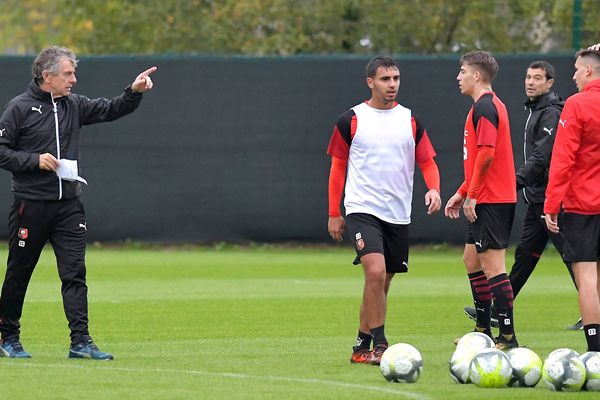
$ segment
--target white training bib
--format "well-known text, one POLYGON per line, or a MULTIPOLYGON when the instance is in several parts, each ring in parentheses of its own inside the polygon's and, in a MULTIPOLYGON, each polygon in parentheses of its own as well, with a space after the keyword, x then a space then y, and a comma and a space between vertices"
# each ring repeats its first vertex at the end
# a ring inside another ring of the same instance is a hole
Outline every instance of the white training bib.
POLYGON ((411 110, 399 105, 389 110, 374 109, 365 102, 352 108, 356 115, 357 127, 355 135, 351 142, 344 202, 346 214, 357 213, 367 213, 387 222, 397 224, 409 224, 410 220, 415 162, 415 144, 411 121, 411 110))

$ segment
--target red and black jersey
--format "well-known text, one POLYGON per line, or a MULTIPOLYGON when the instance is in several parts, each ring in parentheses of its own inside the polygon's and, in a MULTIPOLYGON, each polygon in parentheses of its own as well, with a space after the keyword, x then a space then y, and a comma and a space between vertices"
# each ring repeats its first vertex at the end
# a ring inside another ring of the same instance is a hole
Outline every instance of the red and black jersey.
MULTIPOLYGON (((493 161, 487 172, 476 200, 478 204, 487 203, 516 203, 516 181, 508 115, 505 105, 500 100, 493 92, 485 92, 472 106, 467 117, 464 130, 464 162, 465 182, 463 189, 469 189, 474 172, 476 157, 481 146, 491 146, 495 148, 493 161)), ((466 197, 466 191, 460 194, 466 197)))

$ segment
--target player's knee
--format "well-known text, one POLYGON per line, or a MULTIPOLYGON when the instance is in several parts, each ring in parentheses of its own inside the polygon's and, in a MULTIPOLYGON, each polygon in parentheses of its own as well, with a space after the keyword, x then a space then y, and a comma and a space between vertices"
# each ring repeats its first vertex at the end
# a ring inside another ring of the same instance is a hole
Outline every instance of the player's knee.
POLYGON ((479 260, 475 258, 467 256, 463 256, 463 262, 467 270, 467 271, 471 272, 476 271, 481 269, 481 266, 479 260))
POLYGON ((386 279, 385 270, 382 274, 377 271, 371 271, 365 275, 365 284, 369 289, 374 290, 384 290, 386 286, 386 279))

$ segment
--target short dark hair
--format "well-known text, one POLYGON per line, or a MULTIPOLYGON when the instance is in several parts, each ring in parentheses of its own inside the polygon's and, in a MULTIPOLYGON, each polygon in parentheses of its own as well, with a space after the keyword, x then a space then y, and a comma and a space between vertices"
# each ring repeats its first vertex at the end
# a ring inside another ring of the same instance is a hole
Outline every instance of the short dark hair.
POLYGON ((547 80, 554 79, 555 75, 555 70, 553 66, 549 62, 541 60, 537 61, 535 61, 531 63, 528 67, 528 69, 541 69, 545 71, 546 79, 547 80))
POLYGON ((597 51, 589 49, 582 49, 576 53, 576 58, 583 57, 588 57, 593 58, 597 61, 600 62, 600 51, 597 51))
POLYGON ((382 67, 386 69, 396 69, 400 70, 399 65, 396 60, 390 57, 386 56, 379 56, 370 60, 366 67, 366 73, 367 77, 372 78, 375 76, 378 68, 382 67))
POLYGON ((476 67, 484 76, 489 82, 493 81, 497 74, 499 69, 497 61, 495 59, 489 52, 477 50, 478 51, 472 51, 465 54, 460 58, 460 65, 466 64, 472 66, 476 67))
POLYGON ((67 58, 76 68, 78 61, 73 51, 65 47, 56 46, 56 45, 44 49, 37 56, 32 65, 32 73, 33 77, 38 83, 42 81, 42 75, 43 71, 47 71, 51 74, 57 74, 59 70, 59 63, 62 58, 67 58))

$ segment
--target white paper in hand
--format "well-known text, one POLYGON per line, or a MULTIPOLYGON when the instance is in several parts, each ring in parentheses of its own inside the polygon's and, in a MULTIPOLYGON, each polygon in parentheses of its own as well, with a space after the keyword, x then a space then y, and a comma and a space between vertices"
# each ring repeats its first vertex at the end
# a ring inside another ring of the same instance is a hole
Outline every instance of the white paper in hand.
POLYGON ((55 173, 62 179, 69 181, 78 181, 83 183, 87 185, 87 181, 79 176, 78 175, 78 165, 77 160, 62 159, 59 161, 59 165, 55 173))

